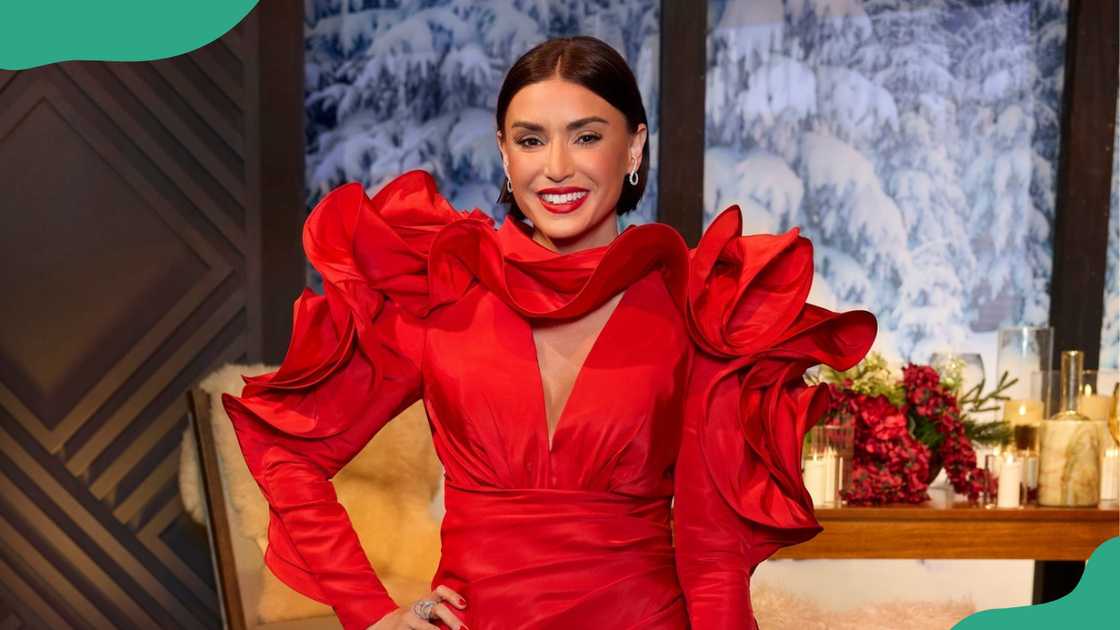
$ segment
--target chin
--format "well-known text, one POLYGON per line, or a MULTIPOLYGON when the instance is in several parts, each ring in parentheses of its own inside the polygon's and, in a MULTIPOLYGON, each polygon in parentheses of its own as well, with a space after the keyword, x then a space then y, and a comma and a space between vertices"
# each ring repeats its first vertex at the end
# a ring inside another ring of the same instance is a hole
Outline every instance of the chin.
POLYGON ((569 239, 585 232, 591 227, 593 213, 590 208, 585 212, 583 208, 570 214, 556 214, 542 208, 538 208, 531 214, 527 215, 535 227, 553 240, 569 239))

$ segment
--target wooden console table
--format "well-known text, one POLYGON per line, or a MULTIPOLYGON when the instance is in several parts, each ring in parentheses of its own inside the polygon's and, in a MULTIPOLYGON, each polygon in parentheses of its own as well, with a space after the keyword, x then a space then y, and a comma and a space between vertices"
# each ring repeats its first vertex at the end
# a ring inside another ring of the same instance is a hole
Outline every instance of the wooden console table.
POLYGON ((1120 513, 1117 509, 1028 507, 1016 509, 990 509, 959 503, 950 506, 928 501, 924 504, 877 507, 847 507, 835 509, 817 509, 816 515, 825 530, 808 542, 779 550, 773 558, 824 559, 1015 559, 1084 561, 1105 540, 1120 535, 1120 513))

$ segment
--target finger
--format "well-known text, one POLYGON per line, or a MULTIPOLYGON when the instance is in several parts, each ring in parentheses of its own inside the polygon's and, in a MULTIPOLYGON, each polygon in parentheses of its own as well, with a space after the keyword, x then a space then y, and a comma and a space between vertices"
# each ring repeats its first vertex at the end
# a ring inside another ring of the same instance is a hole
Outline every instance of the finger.
POLYGON ((403 618, 405 622, 410 630, 439 630, 439 628, 418 616, 411 610, 405 614, 403 618))
POLYGON ((458 593, 449 587, 442 584, 436 587, 436 590, 432 593, 445 601, 449 601, 461 609, 465 607, 466 603, 464 598, 458 593))
POLYGON ((462 624, 462 622, 445 603, 441 603, 432 608, 433 612, 436 615, 448 625, 451 630, 458 630, 462 624))

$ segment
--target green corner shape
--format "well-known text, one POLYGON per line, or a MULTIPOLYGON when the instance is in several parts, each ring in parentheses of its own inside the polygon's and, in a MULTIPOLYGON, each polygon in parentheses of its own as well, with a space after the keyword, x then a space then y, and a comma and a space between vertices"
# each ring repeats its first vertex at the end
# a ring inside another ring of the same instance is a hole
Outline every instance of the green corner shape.
POLYGON ((147 61, 179 55, 202 47, 228 32, 242 20, 256 4, 257 0, 60 0, 45 2, 24 0, 3 3, 0 7, 0 70, 22 70, 56 62, 74 60, 119 61, 147 61))
POLYGON ((1060 599, 1042 604, 1028 606, 985 610, 972 614, 953 626, 952 630, 992 630, 1007 629, 1024 630, 1064 628, 1090 629, 1101 628, 1118 628, 1117 605, 1120 595, 1120 536, 1108 539, 1096 548, 1086 562, 1084 573, 1073 591, 1060 599))

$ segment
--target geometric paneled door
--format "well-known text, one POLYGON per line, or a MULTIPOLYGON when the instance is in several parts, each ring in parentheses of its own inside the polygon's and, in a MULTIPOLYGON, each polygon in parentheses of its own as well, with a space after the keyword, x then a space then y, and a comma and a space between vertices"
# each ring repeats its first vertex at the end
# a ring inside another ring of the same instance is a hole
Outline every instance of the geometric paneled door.
POLYGON ((303 215, 302 144, 302 2, 263 2, 226 36, 190 53, 148 63, 63 62, 0 75, 0 190, 2 194, 0 332, 0 628, 216 628, 220 622, 206 535, 184 513, 178 487, 180 444, 186 423, 183 393, 216 366, 229 361, 276 361, 286 346, 291 306, 303 283, 299 230, 303 215))

